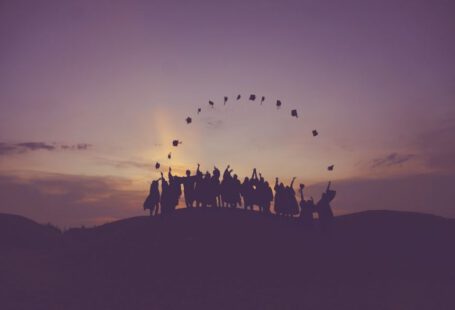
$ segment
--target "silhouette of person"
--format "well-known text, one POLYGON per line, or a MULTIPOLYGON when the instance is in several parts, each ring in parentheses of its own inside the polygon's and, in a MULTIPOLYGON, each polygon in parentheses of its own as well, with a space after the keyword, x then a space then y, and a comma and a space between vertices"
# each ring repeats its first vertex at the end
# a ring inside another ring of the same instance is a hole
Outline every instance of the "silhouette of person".
POLYGON ((241 194, 243 198, 243 203, 245 210, 251 210, 253 202, 252 201, 252 197, 253 187, 249 178, 247 177, 245 177, 243 182, 241 186, 241 194))
POLYGON ((286 194, 288 209, 288 216, 293 216, 298 214, 299 213, 299 209, 297 200, 295 194, 296 194, 294 189, 293 186, 296 177, 293 177, 290 186, 286 187, 286 194))
POLYGON ((211 204, 213 203, 212 195, 211 184, 211 176, 210 174, 207 170, 201 182, 200 189, 200 195, 201 203, 202 207, 206 207, 211 204))
POLYGON ((161 183, 161 198, 160 202, 161 208, 161 214, 164 215, 168 214, 170 211, 170 188, 169 184, 165 179, 162 172, 161 173, 161 179, 160 177, 161 183))
POLYGON ((198 166, 195 177, 194 196, 195 201, 196 203, 196 207, 201 207, 203 204, 203 194, 204 196, 203 189, 203 175, 201 171, 200 170, 200 166, 198 163, 198 166))
POLYGON ((283 182, 279 183, 279 181, 278 176, 275 180, 275 184, 274 188, 275 192, 275 199, 274 201, 275 213, 280 216, 285 215, 285 211, 284 204, 285 204, 284 197, 285 188, 283 182))
POLYGON ((150 186, 150 189, 149 194, 146 199, 144 203, 144 210, 148 208, 150 212, 150 216, 154 216, 158 215, 159 209, 160 196, 159 187, 158 189, 159 184, 157 180, 153 180, 150 186))
POLYGON ((321 198, 318 202, 316 206, 316 209, 318 213, 320 223, 323 230, 327 230, 333 219, 333 213, 331 208, 330 203, 335 197, 336 195, 336 191, 330 189, 331 183, 332 182, 329 182, 325 192, 321 194, 321 198))
POLYGON ((264 181, 261 187, 261 203, 260 208, 261 206, 261 211, 268 214, 270 213, 270 207, 271 203, 273 200, 273 193, 272 189, 267 181, 264 181))
POLYGON ((212 207, 216 207, 221 206, 221 202, 220 177, 220 170, 216 167, 214 167, 214 168, 210 182, 210 204, 212 207))
POLYGON ((239 179, 238 178, 237 174, 234 174, 233 177, 233 203, 234 203, 232 207, 236 208, 238 204, 241 208, 242 204, 241 193, 242 189, 242 185, 239 179))
POLYGON ((300 204, 299 202, 300 208, 300 216, 299 216, 303 223, 308 226, 312 226, 313 224, 313 214, 315 206, 314 204, 313 197, 309 200, 304 201, 304 190, 305 186, 304 184, 300 184, 300 204))
POLYGON ((181 185, 178 178, 173 176, 172 173, 171 167, 169 167, 168 177, 169 179, 169 211, 174 211, 178 205, 180 196, 181 196, 181 185))
POLYGON ((223 174, 223 177, 220 188, 221 196, 221 206, 224 207, 235 207, 236 203, 235 194, 235 187, 234 180, 231 174, 233 170, 229 169, 231 165, 228 165, 223 174))
POLYGON ((185 203, 187 208, 192 208, 195 200, 196 200, 196 193, 195 186, 197 179, 200 165, 198 164, 197 168, 196 175, 191 176, 191 172, 190 169, 186 170, 186 175, 187 176, 178 178, 181 184, 182 183, 183 184, 184 192, 185 203))

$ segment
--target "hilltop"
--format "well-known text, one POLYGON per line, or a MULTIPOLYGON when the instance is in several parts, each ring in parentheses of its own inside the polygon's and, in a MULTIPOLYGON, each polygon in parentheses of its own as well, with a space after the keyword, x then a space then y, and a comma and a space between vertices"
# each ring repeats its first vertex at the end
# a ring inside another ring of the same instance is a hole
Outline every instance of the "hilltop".
MULTIPOLYGON (((317 229, 306 229, 298 220, 274 217, 240 210, 210 209, 182 209, 167 217, 135 217, 92 228, 72 229, 63 233, 22 218, 0 214, 0 224, 9 218, 9 231, 23 231, 21 240, 42 235, 40 248, 25 242, 14 243, 14 236, 9 233, 7 249, 1 252, 0 304, 5 309, 209 309, 390 309, 453 309, 455 305, 452 296, 455 286, 455 248, 455 220, 425 214, 385 211, 370 211, 337 217, 330 232, 323 233, 317 229)), ((1 224, 0 233, 6 230, 1 224)))

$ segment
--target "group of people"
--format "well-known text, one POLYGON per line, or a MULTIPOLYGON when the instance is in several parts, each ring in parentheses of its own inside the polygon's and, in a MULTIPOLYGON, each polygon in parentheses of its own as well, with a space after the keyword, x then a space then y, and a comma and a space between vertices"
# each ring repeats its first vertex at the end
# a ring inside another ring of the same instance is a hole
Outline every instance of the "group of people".
POLYGON ((160 178, 152 181, 149 194, 144 203, 144 208, 149 210, 151 216, 170 214, 176 209, 182 194, 182 184, 186 208, 201 207, 221 207, 233 208, 242 207, 246 210, 255 210, 255 205, 261 213, 272 213, 271 206, 273 200, 275 214, 280 216, 299 217, 305 223, 311 224, 313 220, 313 213, 317 213, 320 222, 324 224, 329 222, 333 216, 330 203, 335 197, 336 191, 330 189, 330 182, 318 203, 314 202, 313 197, 309 200, 304 200, 304 185, 300 183, 300 202, 298 202, 294 188, 295 177, 287 187, 276 177, 274 186, 275 196, 269 183, 254 169, 250 178, 245 177, 242 183, 236 174, 232 174, 233 170, 228 165, 224 172, 221 180, 221 171, 215 166, 211 175, 208 171, 204 174, 200 170, 200 165, 198 164, 196 172, 193 176, 190 170, 186 170, 186 175, 181 177, 173 175, 170 167, 167 181, 162 172, 160 178), (159 187, 161 181, 161 192, 159 187))

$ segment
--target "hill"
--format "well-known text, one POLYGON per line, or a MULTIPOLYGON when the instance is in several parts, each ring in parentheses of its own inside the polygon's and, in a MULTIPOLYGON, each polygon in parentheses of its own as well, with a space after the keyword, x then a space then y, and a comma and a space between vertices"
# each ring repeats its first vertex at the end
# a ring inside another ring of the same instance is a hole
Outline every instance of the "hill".
POLYGON ((307 229, 296 220, 231 209, 184 209, 166 217, 136 217, 88 229, 73 229, 58 235, 59 241, 46 249, 27 250, 28 258, 19 257, 20 251, 7 251, 0 255, 4 277, 0 279, 1 302, 4 309, 275 309, 452 309, 455 305, 452 297, 455 286, 455 251, 453 246, 455 239, 455 221, 430 215, 387 211, 371 211, 338 217, 329 232, 323 233, 317 229, 307 229))

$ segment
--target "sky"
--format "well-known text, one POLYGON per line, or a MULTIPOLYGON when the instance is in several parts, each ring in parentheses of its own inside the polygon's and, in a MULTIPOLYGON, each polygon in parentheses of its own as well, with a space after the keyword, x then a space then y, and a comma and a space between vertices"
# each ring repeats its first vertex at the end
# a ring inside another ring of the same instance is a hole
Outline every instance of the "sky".
POLYGON ((170 165, 178 175, 200 163, 202 170, 223 169, 229 164, 243 178, 255 167, 271 182, 276 176, 287 182, 294 176, 308 187, 308 195, 318 198, 329 179, 338 193, 333 205, 334 211, 341 214, 373 209, 387 209, 430 213, 455 218, 455 207, 450 194, 455 182, 455 3, 443 0, 383 1, 354 0, 340 1, 311 0, 307 1, 172 1, 45 0, 39 1, 5 0, 0 2, 0 212, 19 214, 44 223, 50 222, 61 227, 96 225, 117 219, 145 214, 142 206, 151 181, 160 175, 154 164, 160 162, 165 173, 170 165), (246 100, 251 93, 267 98, 263 104, 246 100), (176 148, 170 144, 175 138, 184 142, 176 148), (299 118, 290 117, 291 109, 298 109, 299 118), (275 100, 283 101, 282 108, 276 109, 275 100), (184 119, 190 115, 194 123, 187 125, 184 119), (326 170, 331 163, 336 166, 333 172, 326 170), (317 138, 311 135, 313 128, 319 131, 317 138), (215 102, 214 109, 208 106, 209 99, 215 102), (230 98, 223 104, 224 95, 230 98))

